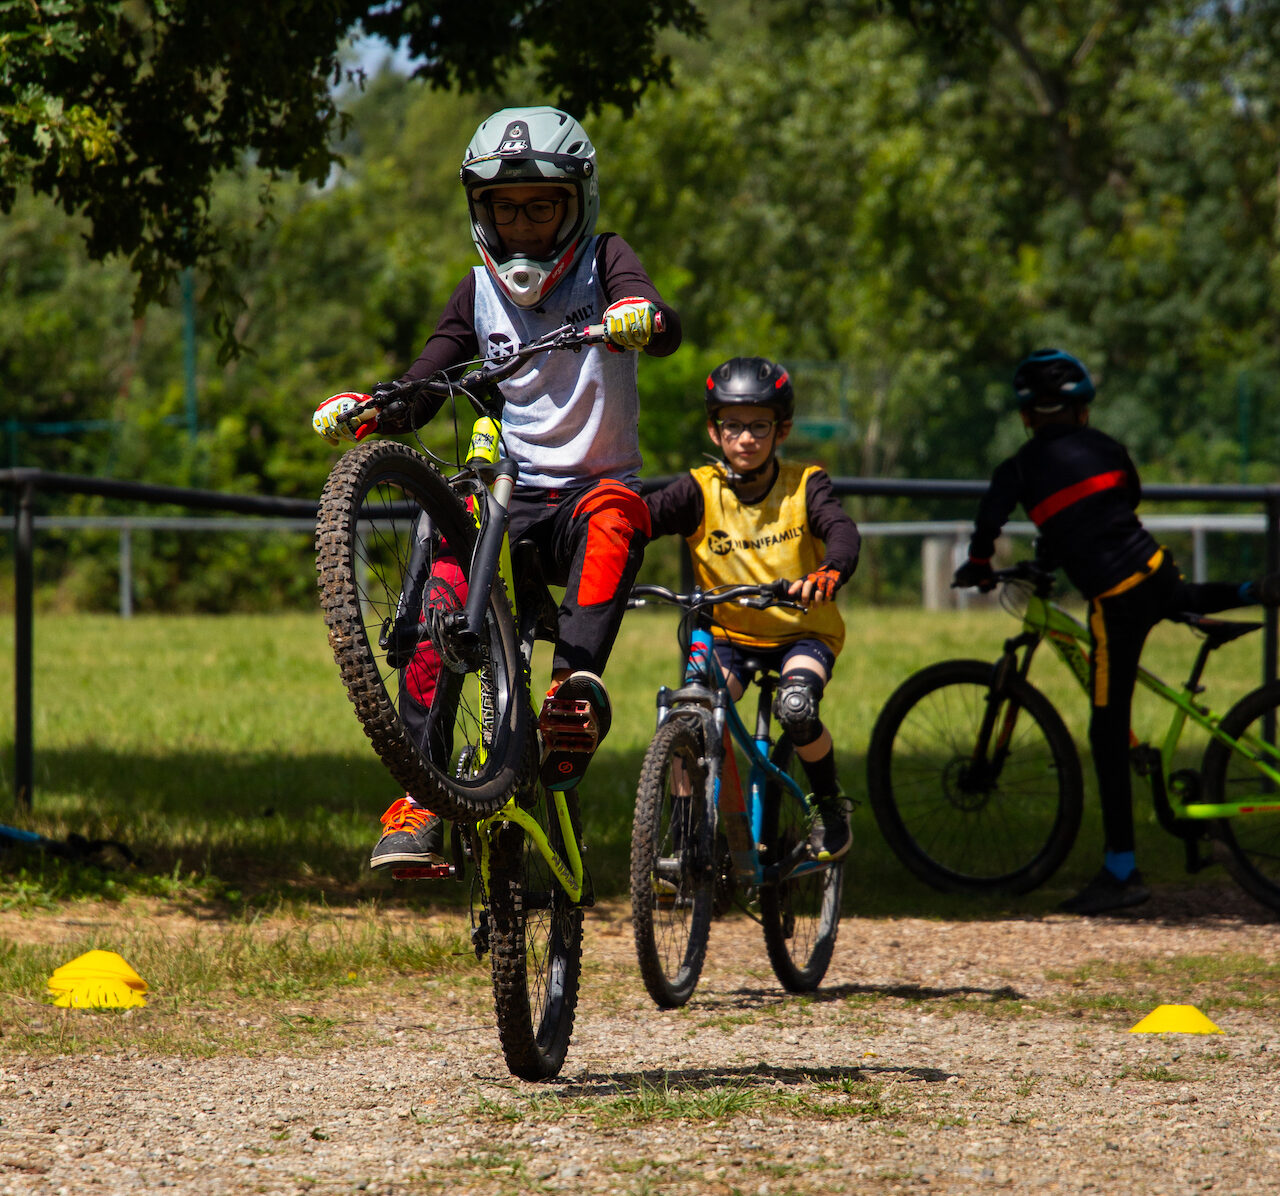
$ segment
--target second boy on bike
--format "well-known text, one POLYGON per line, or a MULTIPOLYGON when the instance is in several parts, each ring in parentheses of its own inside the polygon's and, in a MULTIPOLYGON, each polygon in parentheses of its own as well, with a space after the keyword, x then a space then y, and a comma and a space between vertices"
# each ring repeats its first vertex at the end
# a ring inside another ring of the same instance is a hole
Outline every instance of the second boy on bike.
POLYGON ((851 843, 847 806, 837 778, 834 744, 818 713, 822 695, 844 641, 844 623, 832 599, 856 568, 860 547, 859 530, 839 504, 825 470, 778 459, 777 448, 790 434, 795 400, 789 375, 780 365, 760 357, 736 357, 715 368, 706 380, 707 434, 724 455, 723 462, 698 468, 647 498, 653 535, 682 534, 692 553, 696 583, 704 588, 737 583, 763 584, 782 578, 794 578, 791 591, 809 610, 721 608, 714 631, 716 657, 736 700, 749 680, 743 662, 752 657, 778 669, 781 676, 773 711, 793 743, 813 790, 819 815, 809 847, 815 859, 826 862, 843 858, 851 843))

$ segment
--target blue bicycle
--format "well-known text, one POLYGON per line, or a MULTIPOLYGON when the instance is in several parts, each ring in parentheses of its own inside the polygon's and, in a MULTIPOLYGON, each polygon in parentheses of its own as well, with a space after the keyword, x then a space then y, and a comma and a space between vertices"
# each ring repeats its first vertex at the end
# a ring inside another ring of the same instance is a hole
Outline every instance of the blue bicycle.
POLYGON ((772 697, 779 677, 754 660, 746 664, 759 689, 754 734, 745 729, 711 649, 714 606, 730 601, 762 609, 774 605, 799 606, 788 597, 786 581, 763 586, 740 585, 681 594, 653 584, 633 588, 632 607, 655 599, 681 608, 680 642, 686 663, 681 687, 658 689, 658 725, 643 762, 633 826, 630 888, 638 962, 647 991, 659 1006, 673 1008, 686 1004, 696 987, 704 963, 712 919, 736 903, 750 913, 755 902, 772 968, 787 991, 810 992, 818 987, 830 964, 838 931, 844 864, 817 864, 806 849, 815 812, 807 794, 807 782, 787 735, 771 743, 772 697), (743 786, 734 745, 743 753, 748 769, 743 786))

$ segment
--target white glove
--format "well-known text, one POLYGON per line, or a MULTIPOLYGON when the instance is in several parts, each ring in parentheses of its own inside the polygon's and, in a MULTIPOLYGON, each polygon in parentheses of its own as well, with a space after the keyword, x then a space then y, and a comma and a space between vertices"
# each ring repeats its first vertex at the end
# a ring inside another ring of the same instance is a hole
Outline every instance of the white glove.
POLYGON ((366 417, 359 430, 353 430, 341 417, 360 405, 370 401, 370 395, 353 392, 344 392, 329 397, 318 405, 314 412, 312 422, 314 430, 331 445, 337 446, 341 440, 355 441, 376 428, 377 413, 372 411, 366 417))
POLYGON ((628 297, 616 301, 607 308, 603 315, 604 331, 612 345, 624 350, 628 349, 637 350, 644 348, 649 342, 653 333, 657 309, 653 303, 641 297, 628 297))

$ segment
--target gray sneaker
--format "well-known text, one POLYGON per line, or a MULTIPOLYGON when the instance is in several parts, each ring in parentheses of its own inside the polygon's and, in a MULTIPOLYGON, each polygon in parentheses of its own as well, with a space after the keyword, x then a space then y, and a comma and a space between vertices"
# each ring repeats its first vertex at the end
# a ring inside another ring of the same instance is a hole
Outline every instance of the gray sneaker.
POLYGON ((422 867, 445 865, 443 819, 407 797, 398 799, 382 816, 383 832, 371 855, 370 867, 375 868, 393 865, 422 867))

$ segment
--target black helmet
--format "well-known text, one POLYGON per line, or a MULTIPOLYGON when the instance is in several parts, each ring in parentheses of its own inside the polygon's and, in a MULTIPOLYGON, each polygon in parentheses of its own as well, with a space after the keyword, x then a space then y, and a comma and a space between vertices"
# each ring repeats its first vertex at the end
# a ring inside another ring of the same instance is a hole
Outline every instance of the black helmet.
POLYGON ((762 406, 773 410, 781 423, 791 420, 794 409, 794 395, 788 372, 780 365, 761 357, 736 357, 713 369, 707 378, 705 400, 708 416, 714 419, 721 408, 737 406, 762 406))
POLYGON ((1074 405, 1085 405, 1092 401, 1096 393, 1094 384, 1086 367, 1076 357, 1057 349, 1047 348, 1037 350, 1024 359, 1016 368, 1013 379, 1013 386, 1020 411, 1031 409, 1050 411, 1067 404, 1074 405))

